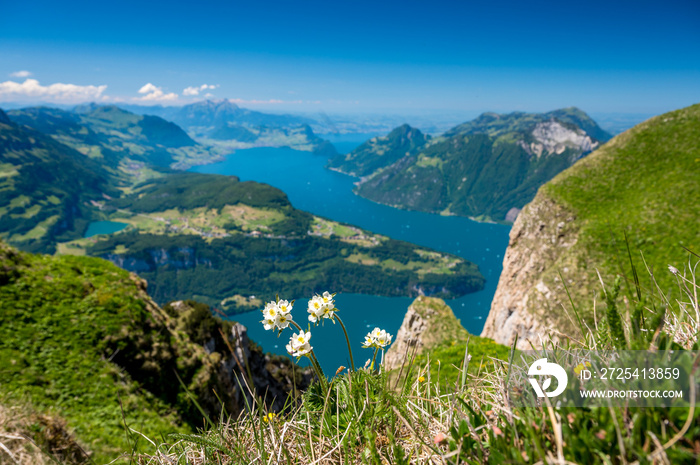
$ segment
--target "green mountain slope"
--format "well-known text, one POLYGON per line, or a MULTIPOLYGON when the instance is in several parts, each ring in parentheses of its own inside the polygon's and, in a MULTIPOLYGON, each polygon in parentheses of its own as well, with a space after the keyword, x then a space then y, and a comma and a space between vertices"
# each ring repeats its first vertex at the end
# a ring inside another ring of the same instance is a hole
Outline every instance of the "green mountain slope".
POLYGON ((542 114, 513 113, 505 115, 487 113, 470 122, 457 126, 441 136, 426 141, 421 145, 407 147, 400 144, 369 143, 349 154, 343 159, 336 158, 331 166, 346 172, 364 176, 355 190, 358 194, 374 201, 402 208, 438 213, 467 216, 482 220, 509 222, 514 220, 520 208, 532 198, 541 185, 609 138, 584 112, 574 108, 542 114))
POLYGON ((458 257, 433 251, 311 215, 293 208, 284 193, 270 186, 253 182, 239 182, 235 177, 182 173, 154 180, 137 189, 132 195, 104 203, 101 210, 110 219, 127 223, 132 226, 115 235, 72 241, 60 245, 61 253, 85 253, 106 258, 149 279, 153 297, 160 302, 193 297, 231 312, 250 310, 256 306, 248 302, 250 295, 269 300, 277 293, 304 295, 330 288, 338 291, 396 296, 425 294, 452 297, 481 289, 484 281, 476 266, 458 257))
MULTIPOLYGON (((279 411, 292 387, 291 363, 287 358, 266 355, 242 333, 234 337, 231 323, 212 318, 208 306, 191 302, 181 302, 160 308, 146 295, 146 282, 103 260, 86 257, 54 257, 21 253, 0 243, 0 350, 0 404, 29 404, 35 409, 61 416, 85 449, 92 452, 97 463, 106 463, 129 449, 123 422, 154 439, 175 432, 186 432, 202 426, 202 415, 183 388, 177 376, 208 415, 217 419, 222 405, 235 417, 244 407, 244 397, 235 378, 245 372, 233 359, 228 347, 239 349, 240 364, 247 364, 255 375, 253 384, 273 410, 279 411)), ((308 379, 296 369, 298 389, 308 384, 308 379)))
POLYGON ((121 171, 125 182, 130 182, 134 179, 143 179, 153 175, 152 169, 183 168, 199 163, 205 163, 218 159, 222 155, 218 150, 196 143, 178 126, 159 117, 146 115, 136 115, 112 105, 89 104, 76 107, 74 111, 66 111, 52 108, 38 107, 9 111, 10 118, 18 124, 28 126, 51 136, 58 141, 70 146, 91 158, 97 159, 121 171))
MULTIPOLYGON (((559 276, 561 272, 576 302, 585 302, 588 306, 578 309, 587 319, 591 320, 594 293, 601 293, 596 269, 609 286, 616 274, 623 273, 627 282, 624 291, 630 291, 631 274, 624 235, 628 237, 633 260, 641 275, 647 275, 641 253, 664 293, 677 289, 677 280, 667 269, 669 263, 682 270, 688 259, 688 253, 683 247, 698 252, 700 245, 700 201, 700 104, 655 117, 614 138, 604 146, 560 174, 540 189, 536 197, 523 211, 513 227, 510 244, 504 260, 504 269, 483 334, 507 345, 517 332, 523 341, 529 337, 534 339, 551 327, 568 334, 575 334, 577 330, 561 309, 568 301, 559 276)), ((641 282, 644 287, 651 287, 647 278, 641 282)))
POLYGON ((117 195, 117 191, 112 187, 112 179, 109 169, 51 138, 31 129, 18 127, 0 109, 0 236, 27 250, 50 252, 54 250, 56 241, 64 241, 81 237, 83 231, 93 216, 89 203, 104 199, 104 195, 117 195))
POLYGON ((405 124, 390 132, 387 136, 373 138, 358 147, 347 155, 341 155, 330 160, 328 167, 358 177, 366 176, 394 163, 399 159, 413 153, 427 142, 431 138, 422 134, 419 130, 405 124))

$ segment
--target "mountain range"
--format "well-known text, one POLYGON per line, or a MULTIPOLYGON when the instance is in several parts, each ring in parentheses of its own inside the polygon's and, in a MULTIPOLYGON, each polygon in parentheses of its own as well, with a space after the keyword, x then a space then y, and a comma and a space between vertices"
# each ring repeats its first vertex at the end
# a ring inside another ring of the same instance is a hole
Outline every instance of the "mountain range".
POLYGON ((575 107, 542 114, 514 113, 503 115, 486 113, 472 121, 457 126, 437 137, 427 137, 418 130, 405 125, 396 129, 384 137, 374 138, 347 155, 338 156, 329 162, 330 168, 361 177, 356 188, 356 193, 371 200, 397 207, 428 212, 466 216, 485 221, 512 222, 522 207, 532 199, 540 186, 612 137, 583 112, 575 107))
POLYGON ((337 154, 332 144, 316 136, 310 126, 316 124, 315 120, 300 116, 264 113, 242 108, 228 100, 207 100, 177 107, 122 105, 122 108, 144 115, 155 115, 175 123, 186 130, 188 134, 202 142, 225 149, 245 148, 266 146, 273 147, 287 146, 297 150, 309 151, 324 156, 333 156, 337 154))
POLYGON ((0 237, 23 250, 51 253, 100 256, 149 279, 153 296, 161 303, 198 296, 201 301, 233 313, 257 308, 261 298, 270 299, 277 293, 307 294, 324 287, 339 291, 398 296, 433 295, 452 297, 482 289, 484 280, 475 265, 450 254, 439 253, 316 216, 293 208, 285 194, 270 186, 231 177, 178 172, 170 168, 189 163, 210 161, 212 152, 189 137, 181 128, 158 117, 137 115, 112 106, 87 105, 70 112, 47 108, 29 108, 0 114, 0 237), (129 227, 114 236, 83 237, 90 223, 101 220, 117 221, 129 227), (304 267, 305 273, 290 273, 304 267))

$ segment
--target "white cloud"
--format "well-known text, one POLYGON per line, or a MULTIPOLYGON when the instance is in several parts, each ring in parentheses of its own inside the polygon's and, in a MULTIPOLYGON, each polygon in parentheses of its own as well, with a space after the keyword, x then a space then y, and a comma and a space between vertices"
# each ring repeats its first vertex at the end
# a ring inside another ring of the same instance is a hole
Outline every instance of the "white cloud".
POLYGON ((164 93, 161 87, 157 87, 151 83, 147 83, 137 92, 140 94, 145 94, 145 96, 135 99, 141 101, 173 101, 178 99, 178 95, 174 93, 164 93))
POLYGON ((212 85, 204 84, 200 86, 192 86, 188 87, 183 90, 183 96, 196 96, 200 94, 200 92, 207 90, 211 90, 215 89, 219 87, 219 85, 212 85))
POLYGON ((26 78, 32 75, 32 73, 26 70, 20 70, 22 71, 17 71, 10 74, 10 77, 19 78, 26 78))
POLYGON ((105 100, 107 97, 102 95, 107 87, 106 85, 94 86, 93 85, 83 86, 71 84, 55 83, 48 86, 42 86, 36 79, 27 79, 22 83, 11 81, 0 82, 0 101, 20 101, 35 100, 49 102, 73 103, 100 100, 105 100))

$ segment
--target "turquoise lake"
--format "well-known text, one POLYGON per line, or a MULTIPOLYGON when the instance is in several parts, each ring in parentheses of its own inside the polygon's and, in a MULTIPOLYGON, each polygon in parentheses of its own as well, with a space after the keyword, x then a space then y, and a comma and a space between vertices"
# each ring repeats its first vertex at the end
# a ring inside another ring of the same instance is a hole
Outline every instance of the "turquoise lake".
POLYGON ((92 237, 97 235, 110 234, 115 233, 122 230, 128 226, 128 224, 124 223, 109 221, 100 221, 96 222, 93 222, 89 224, 84 236, 86 238, 92 237))
MULTIPOLYGON (((445 216, 401 210, 375 203, 352 194, 355 178, 325 169, 326 158, 286 148, 255 148, 236 151, 221 162, 192 168, 193 172, 235 175, 241 179, 262 182, 279 188, 285 192, 295 207, 333 220, 352 224, 383 235, 458 255, 477 264, 486 281, 485 289, 447 302, 466 329, 473 334, 480 334, 487 316, 502 268, 503 255, 507 246, 510 226, 475 222, 467 218, 445 216)), ((362 365, 371 355, 370 350, 360 348, 365 334, 377 325, 395 335, 402 322, 406 309, 413 299, 409 298, 389 298, 369 295, 339 294, 335 299, 353 344, 355 363, 362 365)), ((331 376, 339 365, 348 366, 348 356, 343 334, 338 325, 326 324, 324 328, 313 330, 311 342, 324 369, 331 376)), ((283 354, 291 333, 288 329, 279 338, 262 328, 260 312, 250 312, 233 318, 248 327, 250 337, 261 345, 267 351, 283 354)), ((292 314, 304 328, 307 322, 306 301, 310 296, 280 296, 289 300, 298 299, 292 314)), ((352 149, 352 141, 343 141, 342 152, 352 149)))

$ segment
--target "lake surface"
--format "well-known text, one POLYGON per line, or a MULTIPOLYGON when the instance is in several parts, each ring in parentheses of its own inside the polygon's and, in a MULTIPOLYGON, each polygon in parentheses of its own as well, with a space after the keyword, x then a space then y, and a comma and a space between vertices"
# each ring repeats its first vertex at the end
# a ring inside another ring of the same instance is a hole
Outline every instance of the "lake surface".
MULTIPOLYGON (((480 334, 487 316, 502 268, 503 255, 507 246, 510 227, 496 224, 480 223, 461 217, 451 217, 401 210, 371 202, 352 193, 355 178, 325 169, 326 158, 286 148, 255 148, 237 151, 218 163, 190 168, 194 172, 234 175, 245 181, 250 180, 266 183, 285 191, 294 207, 337 221, 353 224, 376 233, 458 255, 477 264, 486 281, 485 290, 447 302, 466 329, 473 334, 480 334)), ((407 298, 389 298, 365 295, 339 294, 335 299, 352 341, 356 364, 362 364, 371 355, 370 350, 360 348, 363 336, 377 325, 395 335, 402 322, 406 309, 413 299, 407 298)), ((348 366, 347 350, 340 327, 327 324, 323 329, 314 331, 311 342, 324 369, 332 375, 340 364, 348 366)), ((248 327, 250 337, 268 351, 286 355, 285 346, 291 334, 287 329, 279 339, 259 323, 262 318, 260 312, 246 313, 233 318, 248 327)), ((306 326, 306 301, 300 298, 309 296, 281 296, 290 299, 298 298, 293 315, 302 326, 306 326)))
POLYGON ((89 224, 84 236, 86 238, 98 235, 109 234, 115 233, 122 230, 128 226, 128 224, 124 223, 109 221, 97 221, 89 224))

